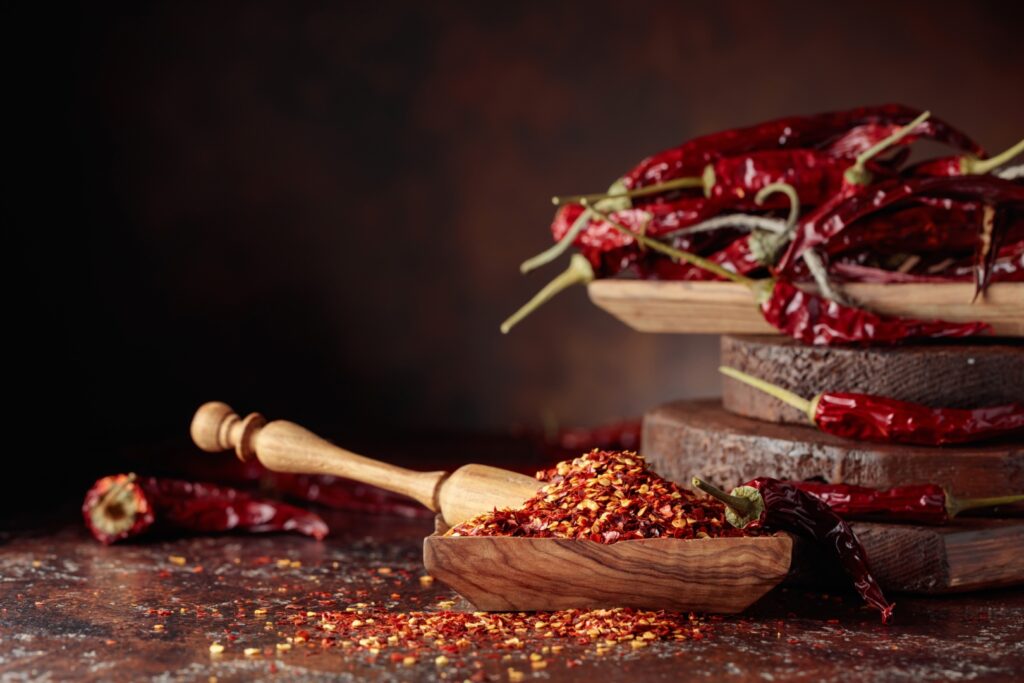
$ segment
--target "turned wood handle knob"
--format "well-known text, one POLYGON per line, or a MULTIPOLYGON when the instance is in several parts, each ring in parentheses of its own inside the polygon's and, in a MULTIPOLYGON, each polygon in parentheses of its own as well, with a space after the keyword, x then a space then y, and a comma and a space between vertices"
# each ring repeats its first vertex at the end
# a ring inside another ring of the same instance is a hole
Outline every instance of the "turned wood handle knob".
POLYGON ((241 461, 245 462, 255 457, 255 437, 267 421, 260 413, 251 413, 243 419, 229 406, 224 403, 215 401, 203 404, 197 411, 192 421, 190 430, 193 441, 204 451, 214 453, 233 449, 241 461))

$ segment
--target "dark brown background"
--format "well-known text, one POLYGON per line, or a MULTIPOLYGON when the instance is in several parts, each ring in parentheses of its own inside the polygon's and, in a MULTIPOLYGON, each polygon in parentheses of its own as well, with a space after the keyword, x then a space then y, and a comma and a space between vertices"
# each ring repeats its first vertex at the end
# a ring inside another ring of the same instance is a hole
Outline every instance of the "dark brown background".
POLYGON ((1008 146, 1022 135, 1024 53, 1020 48, 1020 2, 885 2, 287 3, 96 3, 59 14, 45 8, 15 10, 6 25, 15 39, 9 105, 19 122, 12 130, 17 213, 8 228, 29 247, 20 264, 31 272, 13 288, 14 308, 37 314, 11 363, 11 374, 30 370, 24 424, 35 426, 80 479, 101 473, 104 455, 125 446, 183 436, 193 407, 212 397, 337 431, 500 430, 553 418, 562 423, 590 423, 636 413, 667 399, 717 394, 717 338, 650 337, 632 332, 587 303, 582 289, 565 294, 503 339, 497 324, 562 266, 522 278, 516 264, 549 244, 550 194, 601 189, 642 156, 697 134, 777 116, 891 101, 925 107, 967 129, 993 150, 1008 146))

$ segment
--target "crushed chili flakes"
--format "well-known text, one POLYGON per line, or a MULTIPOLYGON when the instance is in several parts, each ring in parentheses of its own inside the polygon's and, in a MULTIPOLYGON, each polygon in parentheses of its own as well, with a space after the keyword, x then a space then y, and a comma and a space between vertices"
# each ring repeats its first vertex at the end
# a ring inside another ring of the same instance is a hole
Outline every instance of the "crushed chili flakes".
MULTIPOLYGON (((578 609, 541 613, 453 612, 393 612, 377 608, 365 609, 350 608, 344 611, 326 611, 315 617, 299 616, 294 618, 293 625, 299 628, 291 639, 294 644, 310 642, 309 648, 341 648, 375 654, 388 649, 390 659, 409 665, 428 652, 438 666, 443 666, 455 657, 479 648, 490 648, 525 652, 536 647, 538 637, 548 641, 568 641, 582 646, 593 645, 606 652, 610 647, 640 642, 646 645, 654 642, 695 640, 702 638, 710 626, 693 614, 647 611, 624 608, 585 610, 578 609), (310 628, 321 632, 317 637, 311 639, 310 628)), ((533 651, 526 657, 531 667, 540 670, 548 665, 546 658, 533 651)), ((563 646, 556 644, 548 652, 560 652, 563 646)))
POLYGON ((555 467, 537 473, 537 478, 547 483, 520 508, 495 510, 455 526, 446 533, 450 536, 507 536, 571 538, 606 543, 636 539, 664 537, 686 539, 751 535, 749 531, 738 530, 725 521, 725 507, 715 500, 697 496, 649 470, 643 457, 630 451, 616 452, 596 449, 573 460, 560 462, 555 467))

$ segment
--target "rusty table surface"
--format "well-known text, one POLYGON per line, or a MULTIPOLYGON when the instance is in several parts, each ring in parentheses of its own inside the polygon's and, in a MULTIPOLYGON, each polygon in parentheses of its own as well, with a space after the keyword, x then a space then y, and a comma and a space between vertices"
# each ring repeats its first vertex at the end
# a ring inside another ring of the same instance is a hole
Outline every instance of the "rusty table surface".
MULTIPOLYGON (((286 535, 200 537, 104 547, 92 541, 73 517, 37 531, 4 532, 0 552, 0 677, 5 681, 72 680, 124 681, 347 680, 509 680, 509 668, 525 674, 523 680, 622 681, 701 679, 815 681, 848 680, 1008 680, 1024 671, 1024 590, 1007 590, 944 598, 897 597, 897 623, 886 628, 851 595, 825 595, 792 588, 780 588, 742 616, 711 619, 704 640, 656 643, 640 651, 617 645, 601 656, 593 647, 567 642, 559 653, 546 655, 547 668, 531 670, 529 655, 540 650, 541 642, 526 637, 522 650, 494 652, 475 648, 439 667, 432 652, 417 658, 416 664, 393 662, 386 655, 301 644, 282 651, 276 647, 296 631, 286 619, 297 610, 338 610, 357 601, 396 610, 433 610, 455 596, 442 585, 420 582, 422 537, 431 531, 431 521, 335 513, 328 518, 335 532, 323 543, 286 535), (210 645, 217 641, 225 646, 224 653, 211 654, 210 645)), ((458 600, 452 609, 470 609, 458 600)))

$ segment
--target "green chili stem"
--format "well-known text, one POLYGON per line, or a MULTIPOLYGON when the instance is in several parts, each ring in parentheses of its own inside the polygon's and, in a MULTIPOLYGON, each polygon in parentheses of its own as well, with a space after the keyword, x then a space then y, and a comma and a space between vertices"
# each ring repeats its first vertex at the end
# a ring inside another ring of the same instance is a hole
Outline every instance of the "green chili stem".
POLYGON ((623 192, 560 196, 552 196, 552 203, 558 205, 569 203, 592 203, 607 199, 630 198, 643 197, 673 190, 705 187, 705 177, 681 177, 661 183, 623 192))
POLYGON ((731 378, 744 383, 768 394, 806 414, 813 424, 814 420, 814 403, 786 389, 728 366, 720 366, 718 371, 731 378))
POLYGON ((912 133, 916 127, 925 121, 930 117, 930 111, 925 111, 915 119, 892 134, 858 155, 853 165, 844 172, 844 179, 850 184, 866 185, 871 182, 872 177, 865 167, 867 162, 876 156, 912 133))
POLYGON ((591 207, 586 200, 581 202, 588 210, 620 232, 630 236, 646 247, 666 255, 678 261, 683 261, 719 276, 730 281, 742 284, 755 291, 758 283, 754 280, 728 270, 717 264, 695 254, 673 248, 659 241, 633 231, 615 220, 608 215, 591 207))
POLYGON ((525 274, 556 259, 569 248, 582 231, 587 227, 589 217, 584 210, 561 239, 543 252, 523 262, 520 266, 521 273, 525 274))
POLYGON ((574 254, 567 269, 551 281, 523 306, 501 324, 501 333, 506 334, 517 324, 528 315, 563 290, 575 284, 584 284, 594 280, 595 274, 588 260, 580 254, 574 254))
POLYGON ((961 163, 963 174, 986 174, 1003 165, 1024 152, 1024 139, 1003 152, 997 155, 984 160, 971 156, 966 156, 962 158, 961 163))
POLYGON ((798 195, 794 187, 790 184, 783 182, 777 182, 765 186, 755 195, 755 201, 758 205, 762 205, 768 196, 775 193, 781 193, 786 195, 790 201, 790 208, 787 221, 787 231, 791 231, 795 226, 799 217, 801 205, 798 195))
POLYGON ((692 485, 720 501, 727 506, 732 508, 742 516, 748 516, 754 510, 754 503, 750 499, 738 496, 731 495, 704 481, 697 477, 692 477, 692 485))
POLYGON ((946 498, 946 507, 948 516, 952 518, 956 516, 961 512, 968 510, 987 507, 993 507, 1024 502, 1024 494, 1018 494, 994 497, 972 498, 967 498, 959 499, 952 496, 947 493, 946 498))

